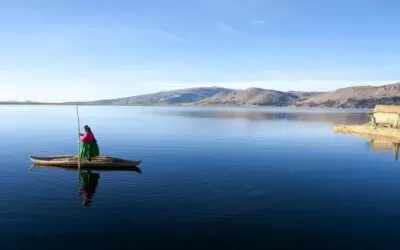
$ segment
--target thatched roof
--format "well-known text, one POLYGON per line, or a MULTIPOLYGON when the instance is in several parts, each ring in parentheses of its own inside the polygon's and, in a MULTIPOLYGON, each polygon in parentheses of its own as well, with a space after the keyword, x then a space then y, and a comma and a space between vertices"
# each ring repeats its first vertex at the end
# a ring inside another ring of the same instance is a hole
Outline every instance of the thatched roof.
POLYGON ((374 111, 376 113, 395 113, 400 114, 400 105, 376 105, 374 111))

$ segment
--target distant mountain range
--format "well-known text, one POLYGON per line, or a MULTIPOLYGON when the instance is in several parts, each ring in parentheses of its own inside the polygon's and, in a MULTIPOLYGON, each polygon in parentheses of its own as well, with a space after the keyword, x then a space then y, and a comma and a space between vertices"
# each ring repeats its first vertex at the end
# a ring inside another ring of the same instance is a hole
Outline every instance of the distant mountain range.
POLYGON ((130 105, 169 105, 192 106, 224 106, 253 107, 274 106, 283 107, 287 106, 292 107, 358 108, 372 108, 377 104, 400 104, 400 83, 396 83, 377 87, 373 86, 364 86, 344 88, 331 92, 311 92, 291 91, 287 92, 258 88, 250 88, 242 90, 215 87, 195 88, 191 88, 173 91, 161 92, 153 94, 143 95, 110 100, 105 100, 89 102, 91 104, 130 105))
POLYGON ((296 104, 296 105, 300 106, 321 107, 332 107, 355 108, 371 108, 378 104, 400 104, 400 83, 394 83, 396 84, 385 85, 376 87, 374 86, 359 86, 355 87, 343 88, 337 90, 333 92, 329 92, 318 95, 313 96, 306 99, 296 104))
MULTIPOLYGON (((264 107, 268 106, 287 107, 310 107, 333 108, 372 108, 377 104, 400 104, 400 83, 393 84, 375 87, 376 86, 362 86, 342 88, 332 92, 311 92, 291 91, 287 92, 258 88, 250 88, 242 90, 216 87, 189 88, 172 91, 158 92, 158 93, 113 99, 84 102, 80 102, 81 105, 161 105, 188 106, 222 106, 245 107, 264 107)), ((78 103, 69 102, 71 103, 61 103, 65 105, 78 103)), ((29 104, 41 104, 31 102, 29 104)))
POLYGON ((321 94, 316 92, 315 93, 303 92, 284 92, 272 90, 263 89, 259 88, 251 88, 243 90, 233 90, 229 92, 219 93, 213 96, 208 97, 201 100, 193 103, 193 105, 204 106, 217 105, 240 106, 248 107, 261 106, 289 106, 301 101, 305 100, 310 97, 321 94))
POLYGON ((122 98, 89 102, 90 103, 110 104, 125 105, 165 105, 188 104, 198 102, 207 98, 214 96, 218 94, 225 94, 234 92, 235 90, 231 89, 215 87, 205 87, 201 88, 192 88, 161 92, 156 93, 122 98))

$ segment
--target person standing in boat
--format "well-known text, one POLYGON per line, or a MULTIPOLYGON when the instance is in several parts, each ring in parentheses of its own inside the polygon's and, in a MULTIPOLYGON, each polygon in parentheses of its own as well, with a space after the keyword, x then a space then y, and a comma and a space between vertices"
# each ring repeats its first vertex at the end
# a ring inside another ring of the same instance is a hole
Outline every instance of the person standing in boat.
POLYGON ((100 156, 99 155, 99 148, 97 142, 93 133, 88 125, 83 126, 85 130, 85 134, 80 134, 82 137, 80 141, 80 157, 89 161, 90 161, 92 157, 100 156))

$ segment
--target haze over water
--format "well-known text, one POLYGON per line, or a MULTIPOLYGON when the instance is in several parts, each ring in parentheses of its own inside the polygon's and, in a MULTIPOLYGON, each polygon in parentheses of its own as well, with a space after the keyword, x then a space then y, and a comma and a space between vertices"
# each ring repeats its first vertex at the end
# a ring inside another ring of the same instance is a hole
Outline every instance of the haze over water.
POLYGON ((394 159, 390 146, 379 151, 365 139, 332 133, 332 124, 363 124, 369 119, 363 110, 231 109, 144 107, 80 107, 81 128, 86 124, 91 126, 99 143, 101 154, 133 160, 142 159, 141 172, 99 171, 100 179, 90 207, 83 207, 78 195, 78 172, 52 168, 31 169, 29 155, 46 156, 76 154, 78 136, 75 106, 0 106, 0 235, 1 249, 100 249, 107 248, 140 249, 386 249, 398 249, 400 228, 400 164, 394 159))

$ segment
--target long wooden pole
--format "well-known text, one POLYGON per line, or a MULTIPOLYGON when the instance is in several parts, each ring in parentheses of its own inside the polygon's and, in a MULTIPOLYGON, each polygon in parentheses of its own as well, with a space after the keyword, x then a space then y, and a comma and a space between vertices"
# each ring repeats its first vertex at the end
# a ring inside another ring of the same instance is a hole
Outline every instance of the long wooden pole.
POLYGON ((79 199, 81 195, 80 192, 80 122, 78 106, 77 104, 76 108, 78 127, 78 158, 78 179, 77 177, 78 182, 77 184, 79 199))
POLYGON ((80 172, 80 120, 79 115, 78 104, 76 107, 77 116, 78 124, 78 169, 80 172))

